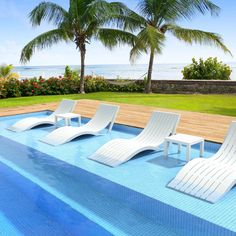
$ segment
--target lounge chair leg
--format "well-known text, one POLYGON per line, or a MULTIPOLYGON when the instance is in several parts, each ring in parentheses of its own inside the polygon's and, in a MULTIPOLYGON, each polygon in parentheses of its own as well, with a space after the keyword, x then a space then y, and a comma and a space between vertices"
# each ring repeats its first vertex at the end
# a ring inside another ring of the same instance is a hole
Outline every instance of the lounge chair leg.
POLYGON ((55 126, 57 129, 58 125, 58 120, 56 115, 55 117, 55 126))
POLYGON ((65 126, 69 126, 69 119, 65 119, 65 126))
POLYGON ((108 131, 108 133, 111 132, 112 129, 114 124, 114 121, 112 121, 109 126, 108 131))
POLYGON ((166 160, 168 157, 168 151, 170 143, 167 141, 165 141, 164 144, 164 156, 166 160))
POLYGON ((190 158, 190 153, 191 145, 187 145, 186 150, 186 162, 189 162, 190 158))
POLYGON ((200 144, 200 157, 203 157, 204 151, 204 142, 203 140, 200 144))
POLYGON ((181 144, 178 144, 178 153, 181 153, 181 144))

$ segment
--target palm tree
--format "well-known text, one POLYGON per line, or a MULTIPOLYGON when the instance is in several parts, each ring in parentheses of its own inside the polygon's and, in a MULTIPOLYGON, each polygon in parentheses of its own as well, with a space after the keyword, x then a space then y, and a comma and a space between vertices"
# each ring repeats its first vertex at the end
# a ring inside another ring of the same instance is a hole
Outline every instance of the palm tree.
POLYGON ((6 80, 14 78, 17 79, 19 78, 19 74, 12 72, 13 68, 14 68, 13 65, 1 64, 0 67, 0 79, 2 79, 6 80))
POLYGON ((80 77, 80 93, 84 93, 84 81, 85 65, 86 45, 90 43, 92 38, 102 41, 105 45, 110 44, 114 45, 125 42, 128 43, 133 43, 135 36, 128 32, 126 32, 117 28, 111 28, 115 23, 117 16, 124 13, 123 12, 127 8, 121 3, 117 2, 109 3, 104 0, 70 0, 69 10, 68 11, 56 4, 51 2, 42 2, 31 11, 29 15, 30 20, 33 26, 39 26, 42 22, 44 20, 54 24, 56 28, 38 36, 28 43, 23 49, 21 55, 21 62, 25 63, 30 60, 36 49, 44 49, 63 41, 68 42, 73 41, 80 53, 81 62, 80 77), (106 29, 105 26, 109 26, 106 29))
POLYGON ((130 53, 130 59, 133 61, 144 52, 150 54, 149 64, 147 76, 147 82, 145 90, 147 93, 151 93, 151 83, 154 57, 156 53, 161 53, 166 37, 166 32, 170 33, 180 40, 190 44, 195 43, 210 45, 214 45, 220 48, 225 52, 230 53, 229 49, 223 44, 221 37, 217 34, 194 29, 188 29, 180 27, 177 22, 184 19, 190 19, 198 13, 203 14, 209 12, 213 15, 218 15, 220 10, 219 7, 214 4, 209 0, 140 0, 138 6, 137 6, 139 14, 133 11, 126 11, 127 14, 121 18, 121 22, 123 22, 123 29, 135 31, 137 35, 134 45, 130 53))

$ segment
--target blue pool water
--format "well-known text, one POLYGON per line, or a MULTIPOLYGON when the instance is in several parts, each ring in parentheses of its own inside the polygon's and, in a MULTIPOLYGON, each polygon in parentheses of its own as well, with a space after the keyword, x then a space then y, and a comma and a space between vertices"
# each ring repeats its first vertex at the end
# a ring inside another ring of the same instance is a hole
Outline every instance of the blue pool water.
POLYGON ((111 235, 110 233, 84 216, 75 211, 69 206, 44 190, 34 183, 23 177, 0 162, 0 235, 53 235, 57 236, 76 235, 111 235))
MULTIPOLYGON (((166 188, 166 184, 172 179, 184 164, 185 154, 184 149, 181 154, 177 154, 177 148, 173 145, 170 150, 170 158, 164 161, 162 149, 156 152, 145 152, 127 163, 116 168, 111 168, 87 159, 96 149, 106 142, 117 137, 129 138, 140 133, 139 129, 116 124, 111 134, 96 137, 88 136, 77 139, 70 143, 57 147, 53 147, 37 141, 55 128, 47 126, 16 134, 5 129, 9 125, 24 117, 31 116, 41 117, 47 115, 47 112, 36 113, 0 118, 0 235, 21 235, 43 235, 171 235, 236 235, 236 189, 232 190, 216 204, 211 204, 166 188)), ((220 145, 207 142, 205 154, 206 158, 216 152, 220 145)), ((191 153, 193 158, 200 154, 197 145, 191 153)), ((88 119, 82 119, 84 124, 88 119)))

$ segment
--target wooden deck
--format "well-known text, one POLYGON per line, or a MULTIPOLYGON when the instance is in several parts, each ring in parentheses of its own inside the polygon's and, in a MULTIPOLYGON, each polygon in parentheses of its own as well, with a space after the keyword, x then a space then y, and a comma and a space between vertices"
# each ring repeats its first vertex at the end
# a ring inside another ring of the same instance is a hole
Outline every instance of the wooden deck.
MULTIPOLYGON (((122 104, 118 103, 120 106, 120 110, 117 118, 116 123, 124 124, 139 127, 144 127, 150 116, 151 112, 155 110, 176 112, 181 114, 181 120, 177 132, 201 136, 208 140, 218 142, 222 142, 225 136, 227 129, 229 125, 232 120, 236 120, 236 117, 232 117, 219 115, 215 115, 200 113, 184 111, 176 110, 172 110, 154 107, 136 105, 126 104, 122 104)), ((46 104, 39 104, 31 106, 21 107, 8 108, 0 109, 0 116, 4 116, 45 110, 49 109, 54 110, 58 104, 56 103, 48 103, 46 104)), ((79 113, 83 116, 88 117, 92 117, 97 107, 101 101, 82 99, 84 100, 79 100, 75 112, 79 113)))

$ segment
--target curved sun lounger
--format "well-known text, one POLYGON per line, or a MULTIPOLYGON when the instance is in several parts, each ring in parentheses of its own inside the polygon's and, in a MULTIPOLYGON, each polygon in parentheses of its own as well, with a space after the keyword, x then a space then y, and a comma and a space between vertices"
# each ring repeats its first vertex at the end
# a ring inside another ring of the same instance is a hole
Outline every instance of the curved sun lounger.
POLYGON ((45 137, 40 140, 41 141, 48 144, 55 146, 63 144, 69 142, 79 136, 88 134, 91 135, 97 135, 101 134, 99 132, 103 130, 107 127, 110 132, 112 128, 117 114, 120 106, 112 105, 100 104, 93 118, 86 124, 80 127, 68 126, 62 127, 57 129, 50 133, 45 137))
POLYGON ((16 132, 20 132, 28 130, 40 125, 46 124, 50 124, 54 125, 55 123, 55 115, 57 114, 68 113, 73 111, 76 105, 77 101, 73 100, 71 100, 63 99, 60 103, 56 110, 50 115, 46 117, 41 118, 33 117, 25 118, 17 122, 11 126, 6 129, 16 132))
POLYGON ((167 186, 178 191, 185 193, 209 202, 214 203, 217 201, 233 187, 236 183, 236 122, 232 122, 229 128, 228 133, 223 144, 217 153, 208 159, 197 158, 189 162, 186 166, 182 168, 176 176, 167 186))
POLYGON ((93 154, 89 159, 93 160, 112 167, 115 167, 129 160, 137 154, 143 151, 148 150, 154 150, 158 149, 160 145, 164 142, 164 138, 174 133, 175 133, 178 122, 179 122, 180 116, 179 114, 163 112, 156 111, 152 113, 152 115, 149 121, 144 129, 139 135, 134 138, 130 139, 116 139, 109 142, 104 145, 93 154))

